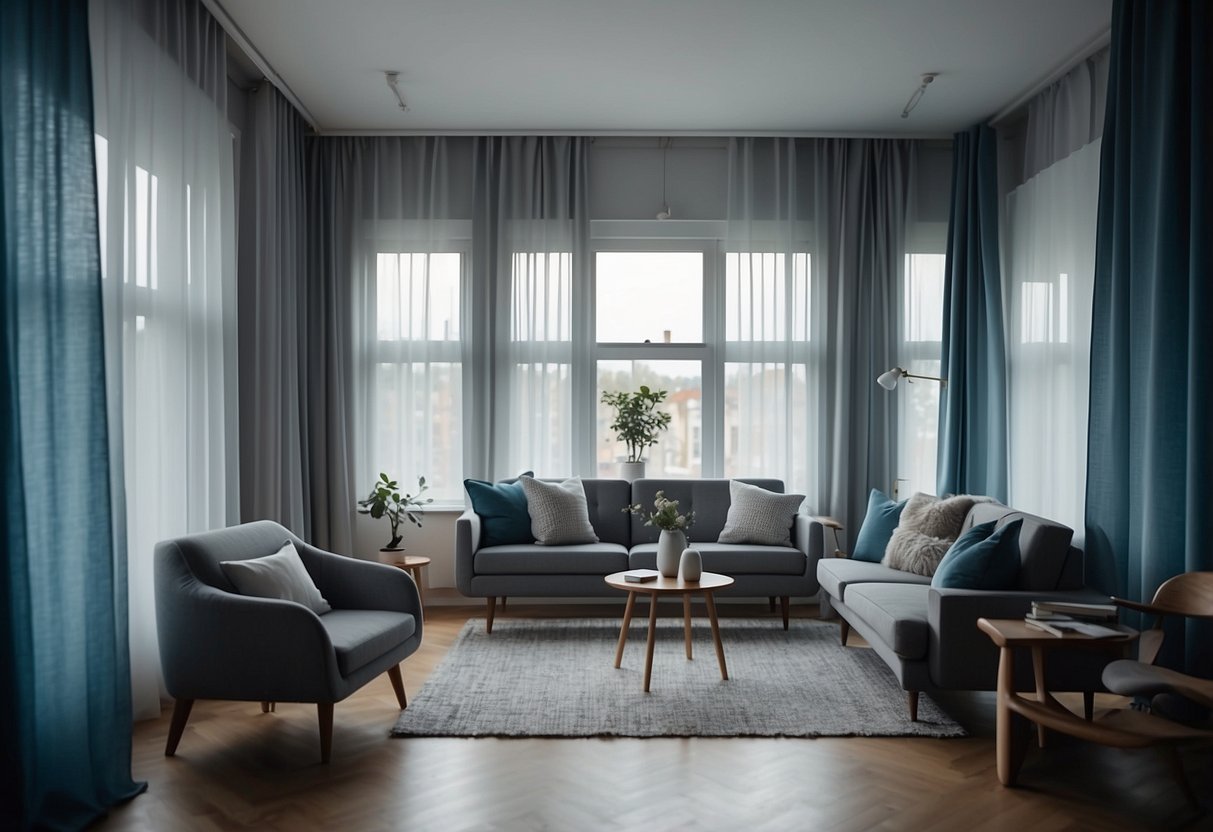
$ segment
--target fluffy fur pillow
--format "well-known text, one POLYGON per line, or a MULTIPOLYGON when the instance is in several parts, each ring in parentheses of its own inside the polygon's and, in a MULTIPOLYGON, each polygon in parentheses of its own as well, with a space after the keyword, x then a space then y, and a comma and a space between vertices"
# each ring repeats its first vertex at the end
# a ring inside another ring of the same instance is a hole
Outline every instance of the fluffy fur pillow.
POLYGON ((933 575, 941 560, 959 535, 966 515, 975 503, 989 501, 990 498, 967 495, 958 495, 943 499, 918 492, 908 500, 886 549, 882 564, 888 567, 929 577, 933 575))

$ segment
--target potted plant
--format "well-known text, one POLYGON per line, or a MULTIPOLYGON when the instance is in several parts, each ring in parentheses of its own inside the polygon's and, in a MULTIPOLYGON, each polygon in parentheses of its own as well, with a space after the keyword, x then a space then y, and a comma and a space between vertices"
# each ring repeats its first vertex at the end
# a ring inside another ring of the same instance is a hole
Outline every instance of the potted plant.
POLYGON ((652 390, 647 386, 642 385, 637 392, 603 392, 601 402, 612 407, 616 414, 609 428, 616 433, 616 439, 626 444, 627 456, 620 468, 623 478, 630 481, 644 475, 643 453, 658 441, 659 434, 669 426, 671 419, 670 413, 655 409, 667 396, 666 390, 652 390))
POLYGON ((424 476, 419 477, 417 494, 401 494, 398 484, 385 473, 381 473, 370 494, 366 499, 358 501, 358 512, 376 518, 386 517, 390 524, 391 538, 387 546, 383 547, 380 552, 397 552, 403 550, 399 545, 402 539, 399 528, 402 521, 406 519, 421 529, 422 525, 418 515, 423 512, 423 506, 433 502, 432 498, 421 499, 421 495, 429 489, 424 476))
MULTIPOLYGON (((683 514, 678 512, 679 501, 666 498, 663 491, 657 491, 654 500, 654 511, 648 512, 645 525, 660 528, 657 552, 657 569, 663 576, 674 577, 678 575, 680 560, 687 547, 686 531, 694 523, 694 511, 683 514)), ((634 504, 623 508, 625 512, 640 515, 646 514, 641 504, 634 504)))

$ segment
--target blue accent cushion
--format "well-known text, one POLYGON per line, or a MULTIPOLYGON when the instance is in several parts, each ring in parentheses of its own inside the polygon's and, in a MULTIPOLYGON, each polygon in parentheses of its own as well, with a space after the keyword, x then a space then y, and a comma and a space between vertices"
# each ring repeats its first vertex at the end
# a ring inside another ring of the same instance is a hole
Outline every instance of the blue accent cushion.
POLYGON ((1005 590, 1015 588, 1020 564, 1018 541, 1023 519, 1016 519, 995 530, 997 520, 975 525, 954 542, 939 564, 931 581, 931 587, 944 588, 990 590, 1005 590))
MULTIPOLYGON (((521 484, 516 480, 493 483, 472 479, 465 479, 464 484, 474 511, 480 517, 482 525, 482 547, 534 542, 526 497, 521 484)), ((532 472, 528 471, 521 476, 531 476, 532 472)))
POLYGON ((859 531, 854 550, 851 555, 852 559, 870 562, 879 562, 883 559, 888 542, 897 526, 906 501, 895 502, 878 489, 872 489, 865 518, 859 531))

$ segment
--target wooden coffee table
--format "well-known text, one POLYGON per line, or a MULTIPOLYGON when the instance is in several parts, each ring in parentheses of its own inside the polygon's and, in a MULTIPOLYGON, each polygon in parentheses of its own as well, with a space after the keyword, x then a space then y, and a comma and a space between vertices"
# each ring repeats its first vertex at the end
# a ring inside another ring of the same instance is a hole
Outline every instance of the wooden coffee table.
POLYGON ((619 572, 606 576, 605 581, 611 587, 628 592, 628 596, 616 653, 615 667, 620 668, 636 599, 640 594, 649 595, 650 606, 643 690, 649 693, 654 652, 657 609, 657 601, 663 596, 683 596, 685 649, 687 659, 692 659, 691 616, 691 595, 702 594, 705 600, 718 661, 723 681, 728 679, 727 670, 714 601, 714 592, 732 585, 734 581, 731 577, 703 571, 699 582, 686 582, 679 578, 667 578, 659 575, 655 580, 643 583, 625 581, 626 572, 619 572))

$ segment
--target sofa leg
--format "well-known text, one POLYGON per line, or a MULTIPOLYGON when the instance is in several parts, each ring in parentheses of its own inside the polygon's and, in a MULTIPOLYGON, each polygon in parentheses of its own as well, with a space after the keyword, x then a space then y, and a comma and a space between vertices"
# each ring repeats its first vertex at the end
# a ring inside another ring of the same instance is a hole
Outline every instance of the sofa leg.
POLYGON ((174 756, 195 700, 178 698, 175 703, 166 744, 165 756, 170 757, 174 756))
POLYGON ((486 614, 486 633, 491 634, 493 625, 496 607, 496 597, 489 596, 491 597, 486 598, 487 609, 486 614))
POLYGON ((508 598, 507 596, 502 596, 500 600, 501 600, 501 609, 503 613, 506 609, 508 598))
POLYGON ((776 609, 776 596, 769 596, 769 612, 774 613, 776 609))
POLYGON ((909 708, 911 722, 918 722, 918 713, 919 691, 907 691, 907 700, 909 708))
POLYGON ((840 616, 839 620, 840 622, 840 631, 841 645, 846 648, 848 640, 850 630, 850 626, 848 621, 840 616))
POLYGON ((321 762, 325 764, 329 763, 331 755, 333 722, 334 703, 317 703, 321 750, 321 762))
POLYGON ((789 628, 790 600, 790 596, 780 596, 780 603, 782 618, 783 628, 786 632, 789 628))
POLYGON ((403 710, 407 708, 407 700, 399 663, 388 670, 387 672, 395 693, 400 709, 403 710))
POLYGON ((261 701, 261 707, 262 713, 267 713, 276 712, 276 702, 272 701, 261 701))

